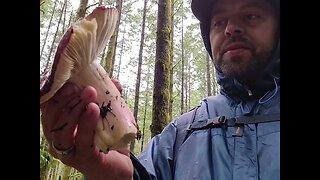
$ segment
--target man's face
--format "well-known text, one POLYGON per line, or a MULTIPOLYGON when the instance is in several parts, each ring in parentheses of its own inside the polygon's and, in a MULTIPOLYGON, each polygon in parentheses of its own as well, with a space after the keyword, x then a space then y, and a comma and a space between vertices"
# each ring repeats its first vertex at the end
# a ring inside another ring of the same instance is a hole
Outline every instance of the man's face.
POLYGON ((234 77, 240 80, 249 80, 259 74, 269 61, 274 42, 277 29, 277 18, 271 5, 263 0, 217 0, 212 10, 212 14, 210 30, 210 39, 213 56, 213 61, 216 67, 229 77, 234 77))

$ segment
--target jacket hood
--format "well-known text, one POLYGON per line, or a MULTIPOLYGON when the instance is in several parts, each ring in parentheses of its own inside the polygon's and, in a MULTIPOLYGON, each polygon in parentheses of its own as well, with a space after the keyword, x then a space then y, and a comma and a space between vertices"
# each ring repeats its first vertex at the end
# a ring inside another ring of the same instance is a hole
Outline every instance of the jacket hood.
MULTIPOLYGON (((234 78, 227 77, 220 71, 216 68, 216 74, 217 82, 221 87, 221 92, 227 94, 227 95, 237 99, 248 99, 260 97, 270 90, 280 85, 280 24, 277 36, 277 40, 275 42, 273 52, 269 64, 265 67, 264 72, 263 78, 259 87, 253 87, 250 91, 242 84, 234 78)), ((209 36, 210 28, 210 15, 212 7, 214 0, 192 0, 191 7, 192 11, 196 18, 200 21, 200 25, 201 35, 206 49, 212 60, 212 54, 210 40, 209 36)), ((276 13, 280 15, 280 0, 269 0, 273 5, 276 9, 276 13)))

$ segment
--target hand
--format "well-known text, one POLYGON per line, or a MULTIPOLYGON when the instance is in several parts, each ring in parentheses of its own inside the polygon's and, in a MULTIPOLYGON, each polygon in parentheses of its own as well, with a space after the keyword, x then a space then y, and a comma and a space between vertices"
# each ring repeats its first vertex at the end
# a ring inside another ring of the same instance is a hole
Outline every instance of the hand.
MULTIPOLYGON (((99 120, 100 112, 98 105, 95 103, 97 96, 96 90, 93 87, 89 86, 80 91, 74 84, 65 84, 55 95, 55 96, 41 107, 42 116, 41 120, 43 127, 43 131, 49 145, 49 153, 56 158, 60 159, 63 163, 76 169, 82 173, 89 179, 96 180, 105 179, 132 179, 133 168, 128 152, 111 151, 107 154, 102 153, 95 145, 94 141, 95 129, 99 120), (69 149, 67 154, 60 154, 55 149, 65 150, 69 149)), ((119 90, 120 84, 116 85, 119 90)))

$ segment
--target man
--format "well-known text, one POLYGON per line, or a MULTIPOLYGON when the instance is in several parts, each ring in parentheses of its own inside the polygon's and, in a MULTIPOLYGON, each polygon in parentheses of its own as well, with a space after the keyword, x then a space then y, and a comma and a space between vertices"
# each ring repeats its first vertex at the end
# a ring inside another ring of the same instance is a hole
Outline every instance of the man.
POLYGON ((221 88, 220 92, 217 96, 205 98, 200 106, 176 119, 166 127, 162 133, 152 139, 147 149, 136 158, 126 152, 111 151, 107 154, 100 153, 98 148, 93 145, 93 133, 99 117, 99 108, 95 103, 96 93, 94 88, 88 87, 81 92, 69 83, 54 97, 55 101, 47 103, 43 110, 43 127, 45 135, 50 145, 50 153, 64 163, 76 168, 89 179, 154 179, 164 180, 171 179, 196 179, 205 180, 209 179, 220 180, 237 179, 241 180, 260 179, 275 180, 280 178, 280 101, 279 44, 279 0, 193 0, 191 6, 193 12, 200 22, 201 33, 207 50, 212 58, 216 69, 216 75, 221 88), (60 120, 65 118, 74 123, 73 128, 65 128, 60 132, 49 133, 51 128, 60 120), (82 101, 68 114, 61 115, 63 111, 79 94, 82 101), (62 149, 69 149, 66 147, 76 147, 63 155, 52 149, 52 144, 62 149), (77 133, 73 133, 76 125, 78 125, 77 133), (79 111, 86 106, 86 112, 79 111))

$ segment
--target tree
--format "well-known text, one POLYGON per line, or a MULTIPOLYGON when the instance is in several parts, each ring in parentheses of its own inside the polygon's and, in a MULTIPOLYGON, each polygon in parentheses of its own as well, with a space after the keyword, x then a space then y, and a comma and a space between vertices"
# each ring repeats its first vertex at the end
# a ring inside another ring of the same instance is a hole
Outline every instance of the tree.
MULTIPOLYGON (((144 39, 145 29, 146 14, 147 8, 147 0, 144 0, 143 17, 142 24, 142 28, 140 40, 139 54, 138 63, 137 76, 136 80, 135 93, 134 110, 134 117, 138 122, 138 117, 139 99, 140 88, 141 74, 141 70, 143 54, 144 39)), ((133 150, 135 141, 132 141, 130 149, 132 153, 133 150)))
POLYGON ((184 68, 185 66, 184 61, 185 63, 184 54, 184 49, 183 32, 184 34, 183 29, 183 17, 182 15, 181 22, 182 23, 181 30, 182 28, 181 33, 181 92, 180 107, 181 105, 180 110, 180 114, 183 114, 184 112, 184 89, 186 88, 185 85, 186 85, 184 80, 185 76, 185 73, 184 68))
POLYGON ((55 44, 59 32, 59 28, 61 23, 60 23, 62 18, 64 9, 66 5, 66 1, 64 1, 61 11, 61 13, 59 17, 58 23, 56 29, 53 39, 49 53, 48 59, 47 62, 50 62, 51 56, 54 51, 56 43, 55 44))
POLYGON ((110 37, 108 45, 108 49, 107 54, 104 60, 104 65, 103 65, 105 69, 109 74, 110 77, 113 77, 113 70, 115 59, 115 54, 117 45, 117 41, 118 37, 119 29, 120 22, 122 9, 122 0, 117 0, 116 2, 116 6, 119 13, 118 15, 118 19, 113 35, 110 37))
POLYGON ((172 113, 173 95, 173 67, 174 45, 173 39, 174 35, 174 2, 172 2, 171 5, 171 28, 172 28, 170 32, 170 42, 172 42, 170 52, 170 61, 169 65, 170 73, 170 77, 169 82, 170 80, 169 87, 169 95, 170 93, 169 100, 169 119, 172 119, 172 113))
POLYGON ((144 112, 143 117, 142 134, 141 145, 140 152, 142 152, 144 148, 145 136, 146 132, 145 131, 147 111, 147 109, 149 101, 149 90, 150 76, 150 72, 149 74, 150 68, 148 68, 147 78, 147 82, 145 94, 145 101, 144 112))
POLYGON ((208 53, 206 53, 206 57, 207 69, 207 73, 206 71, 207 77, 207 88, 208 96, 211 96, 212 95, 211 91, 212 93, 211 86, 211 77, 210 66, 211 68, 210 63, 210 59, 208 58, 210 58, 208 53))
POLYGON ((86 13, 86 11, 88 4, 88 0, 80 0, 80 4, 77 11, 76 19, 73 21, 75 21, 80 18, 83 17, 85 17, 86 13))
MULTIPOLYGON (((49 30, 50 30, 52 24, 52 20, 54 16, 56 6, 57 2, 57 0, 55 0, 51 16, 50 17, 49 23, 45 37, 43 45, 40 52, 40 57, 42 57, 43 53, 47 40, 49 34, 49 30)), ((45 2, 44 0, 43 2, 45 2)))
POLYGON ((171 20, 171 0, 158 0, 158 11, 157 28, 156 51, 154 78, 153 101, 153 112, 152 123, 150 128, 152 137, 160 133, 164 127, 168 124, 169 120, 169 96, 170 98, 169 89, 169 82, 170 84, 169 78, 170 68, 169 70, 170 64, 170 53, 172 42, 170 42, 171 20))

